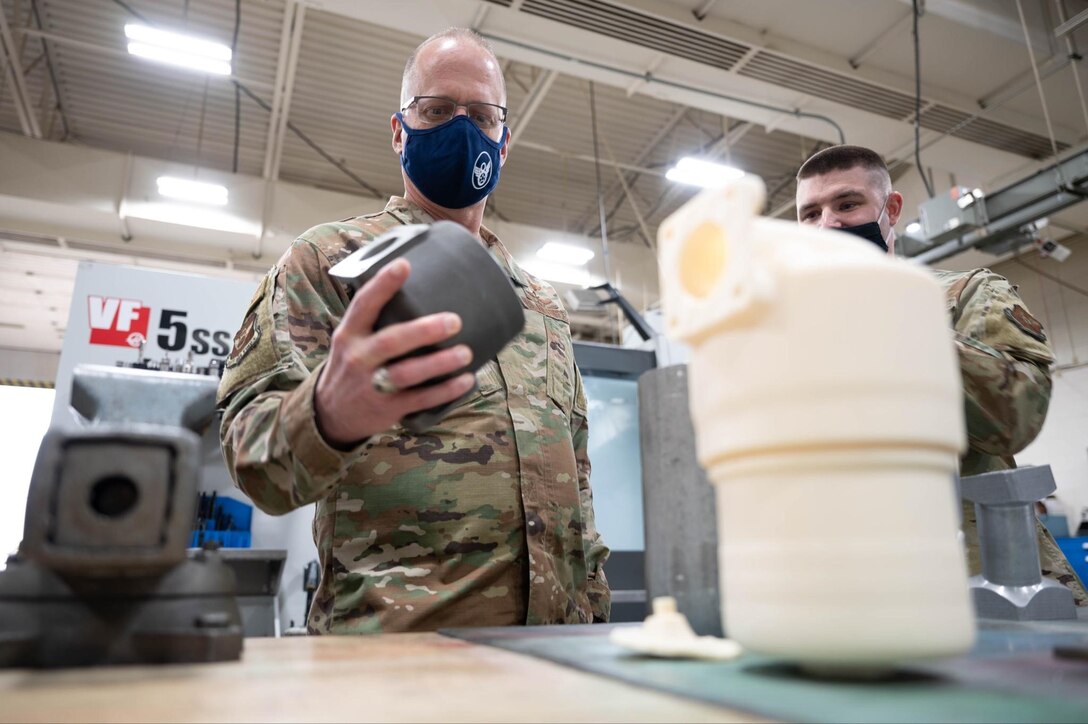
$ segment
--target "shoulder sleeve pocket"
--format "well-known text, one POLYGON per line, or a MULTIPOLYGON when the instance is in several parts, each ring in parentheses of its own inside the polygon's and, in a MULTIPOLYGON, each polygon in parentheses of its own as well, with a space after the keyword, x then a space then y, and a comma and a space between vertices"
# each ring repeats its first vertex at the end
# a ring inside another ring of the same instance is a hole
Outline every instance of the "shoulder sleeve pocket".
POLYGON ((277 270, 273 269, 265 276, 247 307, 241 324, 234 338, 232 349, 225 363, 218 393, 218 402, 221 406, 232 394, 247 383, 274 369, 279 362, 274 343, 272 309, 277 270))
POLYGON ((569 326, 566 322, 550 317, 544 317, 547 334, 547 387, 548 395, 557 406, 569 417, 575 403, 576 371, 569 326))

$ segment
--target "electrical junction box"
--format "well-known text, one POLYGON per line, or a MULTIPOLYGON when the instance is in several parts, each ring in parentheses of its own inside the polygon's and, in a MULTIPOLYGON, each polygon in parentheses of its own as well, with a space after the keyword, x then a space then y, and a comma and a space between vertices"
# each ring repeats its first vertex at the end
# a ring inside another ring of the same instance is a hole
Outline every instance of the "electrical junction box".
POLYGON ((987 222, 984 198, 981 190, 962 187, 953 187, 948 193, 935 196, 922 203, 919 207, 919 219, 922 226, 922 233, 928 242, 938 243, 957 238, 969 231, 984 226, 987 222))

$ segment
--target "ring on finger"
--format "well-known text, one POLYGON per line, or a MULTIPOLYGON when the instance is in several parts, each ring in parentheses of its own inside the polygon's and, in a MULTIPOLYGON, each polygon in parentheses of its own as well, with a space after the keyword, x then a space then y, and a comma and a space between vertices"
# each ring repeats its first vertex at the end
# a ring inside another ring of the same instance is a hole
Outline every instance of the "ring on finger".
POLYGON ((380 366, 372 372, 371 380, 371 384, 376 391, 383 394, 392 394, 397 392, 398 388, 392 380, 388 369, 384 366, 380 366))

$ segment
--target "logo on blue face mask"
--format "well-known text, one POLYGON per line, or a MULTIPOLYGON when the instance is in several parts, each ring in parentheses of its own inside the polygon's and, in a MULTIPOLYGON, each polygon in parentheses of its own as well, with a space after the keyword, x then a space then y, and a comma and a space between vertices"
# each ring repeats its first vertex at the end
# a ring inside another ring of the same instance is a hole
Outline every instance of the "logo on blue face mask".
POLYGON ((401 113, 396 113, 406 135, 401 158, 401 164, 412 183, 431 201, 445 208, 460 209, 477 204, 493 192, 499 180, 501 153, 506 137, 506 128, 503 126, 503 141, 495 141, 466 116, 460 115, 436 127, 413 129, 406 124, 401 113))
POLYGON ((486 187, 490 179, 493 166, 490 157, 486 151, 481 151, 477 157, 473 167, 473 176, 472 180, 473 188, 478 190, 486 187))

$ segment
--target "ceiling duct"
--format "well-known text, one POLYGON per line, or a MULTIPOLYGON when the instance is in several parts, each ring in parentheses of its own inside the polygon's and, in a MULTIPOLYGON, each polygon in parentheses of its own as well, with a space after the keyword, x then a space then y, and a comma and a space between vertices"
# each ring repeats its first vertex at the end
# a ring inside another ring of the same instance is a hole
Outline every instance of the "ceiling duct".
MULTIPOLYGON (((519 7, 522 12, 593 32, 646 48, 728 71, 750 50, 750 46, 674 21, 654 16, 604 0, 527 0, 519 7)), ((912 122, 915 104, 913 95, 760 48, 738 71, 739 75, 904 122, 912 122)), ((973 114, 922 98, 921 127, 944 133, 954 128, 953 136, 1030 158, 1041 159, 1052 155, 1048 137, 984 118, 973 118, 973 114)), ((512 3, 505 0, 488 0, 509 7, 512 3)), ((1058 142, 1059 151, 1068 148, 1068 144, 1058 142)))
POLYGON ((574 26, 637 45, 725 70, 729 70, 750 48, 746 45, 731 41, 716 35, 609 3, 580 0, 527 0, 521 7, 522 12, 574 26))
MULTIPOLYGON (((965 124, 951 135, 1002 150, 1036 159, 1042 159, 1051 156, 1052 152, 1050 141, 1047 137, 1032 133, 984 118, 977 118, 966 123, 963 123, 972 116, 959 110, 938 104, 922 112, 920 124, 925 128, 945 132, 959 124, 965 124)), ((1059 152, 1069 148, 1069 144, 1057 140, 1057 145, 1059 152)))
POLYGON ((912 116, 915 103, 913 96, 822 69, 784 56, 761 50, 739 71, 740 75, 837 102, 897 120, 905 120, 912 116))
POLYGON ((36 234, 6 230, 0 230, 0 241, 5 241, 61 247, 60 241, 54 236, 42 234, 36 234))

